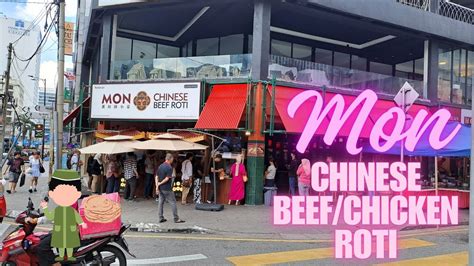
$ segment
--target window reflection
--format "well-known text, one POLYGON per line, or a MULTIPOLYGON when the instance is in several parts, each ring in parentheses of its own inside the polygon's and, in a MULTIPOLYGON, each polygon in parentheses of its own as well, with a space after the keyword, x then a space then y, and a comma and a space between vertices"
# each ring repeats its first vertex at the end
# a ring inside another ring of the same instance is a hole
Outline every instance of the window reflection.
POLYGON ((298 59, 309 61, 311 61, 312 52, 312 48, 309 46, 302 45, 298 44, 293 44, 293 56, 291 57, 298 59))
POLYGON ((346 68, 350 68, 350 55, 348 54, 338 52, 334 52, 334 66, 342 67, 346 68))
POLYGON ((238 34, 236 35, 231 35, 223 37, 220 38, 220 49, 219 54, 223 55, 242 54, 243 52, 244 38, 243 34, 238 34))
POLYGON ((451 87, 451 79, 452 53, 450 49, 445 49, 439 48, 438 73, 438 99, 442 101, 450 101, 451 87))
POLYGON ((164 58, 179 57, 179 48, 177 47, 167 45, 159 44, 158 43, 158 47, 157 58, 164 58))
POLYGON ((115 52, 114 59, 117 60, 130 60, 131 58, 132 44, 132 40, 127 38, 117 37, 116 39, 115 48, 115 52))
POLYGON ((217 38, 208 38, 206 39, 201 39, 197 40, 196 55, 199 56, 218 55, 218 51, 219 39, 217 38))
POLYGON ((367 67, 367 62, 366 58, 360 57, 356 55, 352 55, 351 60, 351 69, 361 70, 362 71, 366 71, 367 67))
POLYGON ((291 57, 291 43, 283 41, 271 39, 271 54, 279 56, 290 57, 291 57))
POLYGON ((155 43, 145 42, 146 41, 133 40, 132 59, 132 60, 147 59, 152 59, 156 57, 156 45, 155 43))
POLYGON ((332 65, 332 51, 324 49, 316 48, 315 53, 315 62, 318 63, 329 65, 332 65))
POLYGON ((378 73, 381 74, 389 76, 393 75, 392 74, 392 67, 391 65, 375 62, 370 62, 370 72, 378 73))

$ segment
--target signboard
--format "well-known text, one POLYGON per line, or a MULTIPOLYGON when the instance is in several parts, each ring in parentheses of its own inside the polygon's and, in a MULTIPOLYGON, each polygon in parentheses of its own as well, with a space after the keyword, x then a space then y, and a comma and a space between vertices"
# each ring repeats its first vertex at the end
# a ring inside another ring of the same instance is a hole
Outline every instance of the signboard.
POLYGON ((30 119, 31 118, 32 119, 49 119, 50 115, 50 113, 48 112, 33 112, 32 111, 30 119))
POLYGON ((200 104, 200 82, 192 82, 190 83, 169 83, 117 84, 98 84, 93 86, 91 105, 91 118, 100 119, 122 119, 145 120, 197 120, 199 116, 200 104))
POLYGON ((419 96, 418 92, 407 82, 404 83, 404 84, 397 94, 394 99, 395 103, 400 107, 402 107, 403 103, 405 104, 405 111, 407 111, 413 104, 419 96), (403 94, 405 97, 405 99, 403 99, 403 94))
POLYGON ((74 30, 74 23, 70 22, 65 22, 65 34, 64 43, 65 41, 64 51, 65 55, 73 55, 73 48, 74 30))
POLYGON ((472 119, 472 110, 468 109, 461 109, 461 123, 468 125, 471 125, 472 119))

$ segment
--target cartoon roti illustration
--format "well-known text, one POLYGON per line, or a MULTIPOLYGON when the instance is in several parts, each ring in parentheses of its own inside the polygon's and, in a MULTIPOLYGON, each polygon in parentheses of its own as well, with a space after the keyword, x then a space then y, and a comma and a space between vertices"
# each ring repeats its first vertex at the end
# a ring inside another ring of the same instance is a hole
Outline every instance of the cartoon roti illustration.
POLYGON ((51 247, 54 247, 58 249, 59 255, 56 259, 56 261, 60 261, 65 260, 66 250, 67 252, 67 261, 75 261, 73 254, 73 249, 80 246, 79 232, 77 226, 80 225, 84 228, 88 227, 83 221, 79 214, 75 209, 71 207, 81 196, 81 183, 79 174, 75 171, 69 170, 56 170, 53 175, 49 184, 49 196, 58 206, 52 211, 48 209, 48 203, 44 201, 41 204, 46 217, 54 222, 54 227, 52 234, 51 247))
POLYGON ((137 95, 136 97, 135 95, 133 102, 135 106, 136 104, 137 109, 141 111, 145 110, 148 105, 150 104, 151 100, 149 96, 144 91, 140 91, 137 95))
POLYGON ((84 213, 86 218, 89 222, 104 223, 108 223, 112 222, 116 219, 121 216, 121 208, 119 204, 111 200, 99 195, 93 195, 85 199, 83 203, 85 207, 84 209, 85 211, 84 213))

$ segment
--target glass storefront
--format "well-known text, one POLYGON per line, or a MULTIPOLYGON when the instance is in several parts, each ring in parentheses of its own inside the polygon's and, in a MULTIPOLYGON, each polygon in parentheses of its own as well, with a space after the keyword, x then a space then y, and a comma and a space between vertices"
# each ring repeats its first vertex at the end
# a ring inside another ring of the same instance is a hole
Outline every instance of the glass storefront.
POLYGON ((456 104, 465 104, 470 105, 472 101, 473 71, 474 56, 473 52, 462 49, 440 48, 439 51, 439 57, 438 64, 439 68, 438 79, 438 99, 444 102, 448 102, 456 104))

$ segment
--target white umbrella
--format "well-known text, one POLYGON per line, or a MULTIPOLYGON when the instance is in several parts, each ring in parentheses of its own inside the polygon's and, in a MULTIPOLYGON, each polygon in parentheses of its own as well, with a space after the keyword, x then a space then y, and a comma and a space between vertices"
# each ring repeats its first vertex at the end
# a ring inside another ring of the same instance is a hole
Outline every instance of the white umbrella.
POLYGON ((88 146, 78 150, 83 154, 94 154, 98 153, 105 154, 115 154, 131 152, 136 151, 129 146, 137 141, 133 140, 133 138, 129 136, 118 135, 110 137, 104 139, 105 141, 88 146))
POLYGON ((165 133, 154 138, 154 139, 141 142, 134 142, 128 146, 138 150, 154 150, 175 151, 198 150, 206 150, 207 146, 191 142, 186 141, 180 136, 168 133, 165 133))

